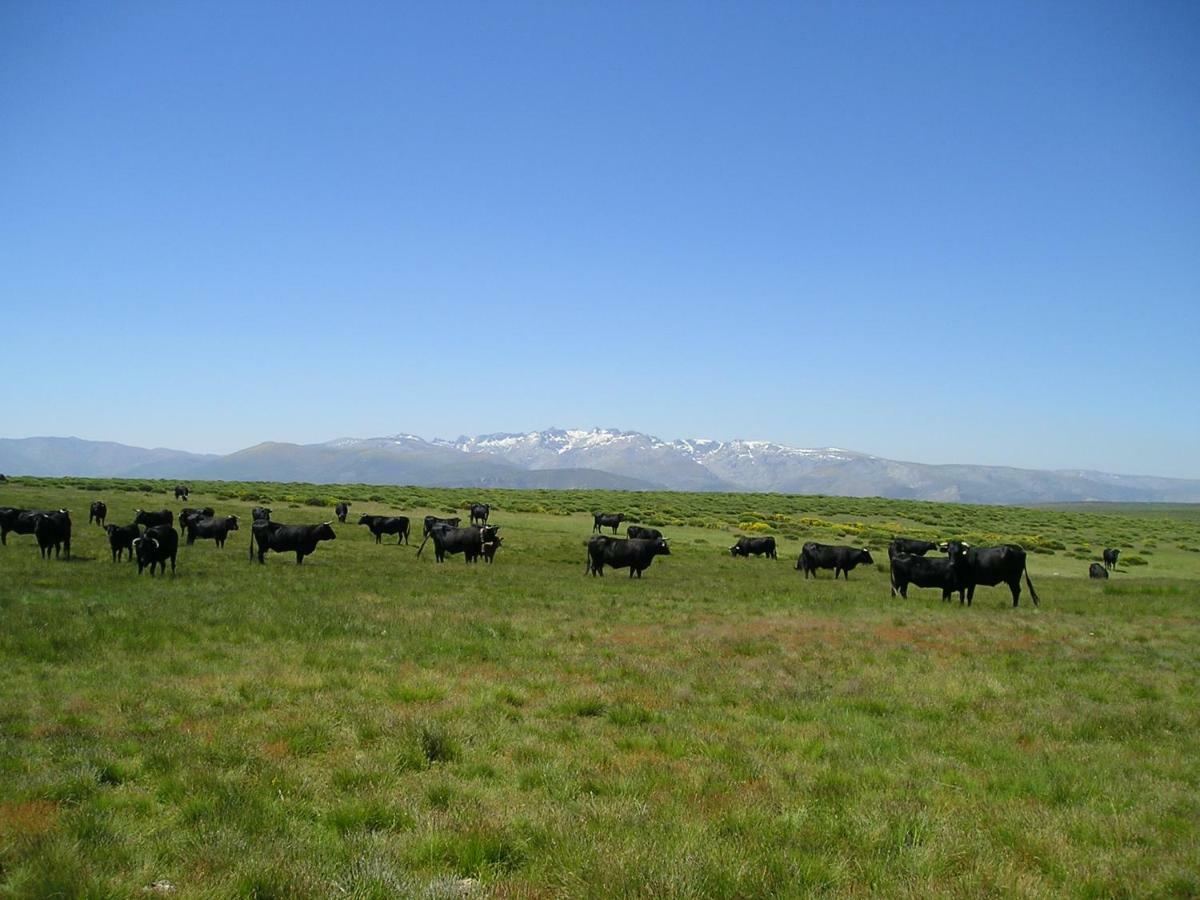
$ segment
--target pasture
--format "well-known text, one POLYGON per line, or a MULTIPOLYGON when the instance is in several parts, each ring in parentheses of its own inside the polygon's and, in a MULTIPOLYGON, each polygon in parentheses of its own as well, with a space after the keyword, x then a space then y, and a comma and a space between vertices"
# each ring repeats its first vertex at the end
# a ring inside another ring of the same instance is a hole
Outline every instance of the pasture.
POLYGON ((570 896, 1200 896, 1200 511, 1191 508, 1023 509, 821 497, 466 490, 260 484, 195 484, 188 504, 172 500, 167 482, 23 479, 0 487, 0 506, 70 508, 75 529, 71 561, 40 561, 33 537, 10 535, 0 563, 0 896, 349 897, 570 896), (889 597, 886 542, 893 535, 1023 543, 1042 605, 1013 608, 1007 588, 979 588, 972 609, 914 587, 908 600, 889 597), (112 564, 104 531, 87 523, 88 502, 106 499, 112 524, 132 521, 132 510, 208 506, 243 519, 226 546, 181 547, 177 577, 138 577, 132 563, 112 564), (505 542, 492 566, 416 557, 420 523, 408 548, 352 524, 361 513, 462 514, 472 500, 488 501, 505 542), (672 546, 637 582, 618 571, 585 577, 585 543, 598 509, 663 529, 672 546), (325 522, 338 498, 352 501, 349 520, 300 567, 289 554, 248 561, 249 509, 263 502, 282 523, 325 522), (827 572, 808 582, 792 566, 807 539, 871 547, 875 562, 836 584, 827 572), (774 534, 780 560, 730 558, 737 534, 774 534), (1120 569, 1105 583, 1085 577, 1104 545, 1122 548, 1120 569))

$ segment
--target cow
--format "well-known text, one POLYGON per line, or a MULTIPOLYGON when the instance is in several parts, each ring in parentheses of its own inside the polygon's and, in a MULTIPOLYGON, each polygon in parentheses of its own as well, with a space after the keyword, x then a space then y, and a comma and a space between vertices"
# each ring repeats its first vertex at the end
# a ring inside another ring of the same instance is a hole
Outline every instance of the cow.
POLYGON ((144 533, 133 541, 133 550, 137 561, 139 577, 145 568, 149 568, 151 577, 155 574, 155 567, 159 567, 162 574, 166 573, 166 561, 170 560, 173 575, 175 574, 179 535, 171 525, 156 525, 146 529, 144 533))
POLYGON ((53 549, 55 558, 59 558, 61 552, 65 551, 65 556, 69 559, 71 548, 71 523, 68 511, 64 508, 55 511, 40 513, 35 517, 34 532, 42 559, 49 559, 51 549, 53 549))
POLYGON ((460 517, 446 518, 441 518, 430 515, 424 517, 423 537, 427 538, 435 525, 447 525, 451 527, 458 527, 461 521, 460 517))
POLYGON ((457 527, 445 524, 435 524, 423 540, 418 550, 419 558, 427 541, 432 537, 434 544, 435 558, 438 563, 444 562, 445 556, 463 552, 465 562, 472 563, 487 552, 489 544, 493 544, 497 539, 497 533, 500 526, 482 525, 469 525, 465 527, 457 527))
POLYGON ((770 558, 777 559, 776 542, 774 536, 756 537, 743 536, 738 538, 737 542, 729 548, 732 557, 748 557, 752 554, 756 556, 766 555, 770 558))
POLYGON ((140 536, 140 528, 136 525, 121 526, 110 524, 104 527, 107 532, 112 553, 112 559, 114 563, 120 560, 124 551, 128 551, 130 561, 134 559, 133 541, 140 536))
POLYGON ((896 538, 889 542, 888 549, 889 560, 900 554, 905 554, 917 556, 923 556, 928 552, 936 550, 938 546, 936 542, 902 538, 896 538))
POLYGON ((627 518, 623 513, 614 514, 600 513, 594 513, 594 522, 593 533, 601 533, 602 527, 611 527, 612 534, 616 534, 619 525, 627 518))
POLYGON ((192 546, 197 538, 206 539, 213 539, 219 548, 223 548, 229 532, 239 530, 237 516, 219 517, 210 517, 192 518, 187 527, 187 545, 192 546))
POLYGON ((1089 567, 1089 578, 1094 579, 1099 579, 1104 580, 1109 578, 1108 569, 1100 563, 1092 562, 1089 567))
POLYGON ((8 480, 4 474, 0 473, 0 483, 3 483, 8 481, 8 480))
POLYGON ((490 512, 490 506, 487 504, 479 504, 478 503, 470 505, 470 524, 486 524, 488 520, 490 512))
POLYGON ((1105 548, 1102 553, 1103 563, 1105 568, 1114 570, 1116 569, 1120 550, 1113 548, 1105 548))
POLYGON ((835 581, 840 573, 848 580, 848 573, 860 564, 873 564, 873 560, 867 548, 854 548, 842 545, 825 545, 815 542, 807 542, 803 546, 795 568, 804 572, 806 580, 810 575, 815 578, 819 569, 834 569, 835 581))
POLYGON ((382 534, 394 534, 398 535, 397 546, 402 542, 408 544, 410 524, 409 518, 405 516, 384 516, 363 514, 358 521, 358 525, 366 525, 374 536, 377 544, 382 543, 382 534))
POLYGON ((270 521, 271 509, 266 507, 254 507, 251 512, 252 516, 252 522, 261 520, 264 521, 270 521))
POLYGON ((186 502, 189 498, 190 488, 185 485, 176 485, 174 489, 174 496, 176 500, 182 499, 186 502))
POLYGON ((958 589, 950 559, 938 557, 928 558, 916 554, 898 553, 890 557, 891 591, 893 597, 898 594, 906 599, 909 584, 922 588, 941 588, 943 601, 948 601, 954 590, 958 589))
POLYGON ((615 568, 630 568, 629 576, 641 578, 644 570, 649 568, 654 558, 659 555, 670 555, 670 550, 666 541, 661 538, 656 539, 618 538, 602 535, 590 537, 587 547, 588 557, 585 573, 602 577, 605 565, 615 568))
POLYGON ((157 512, 153 511, 149 512, 139 509, 135 511, 134 524, 146 527, 161 525, 173 526, 174 522, 174 516, 167 508, 157 512))
POLYGON ((107 510, 106 504, 102 501, 94 501, 90 504, 89 517, 89 524, 94 522, 104 529, 107 510))
POLYGON ((250 546, 250 559, 254 558, 254 544, 258 543, 258 562, 265 564, 265 555, 268 550, 279 552, 295 552, 297 565, 302 564, 303 558, 313 553, 321 541, 337 539, 330 522, 311 525, 285 525, 260 519, 253 522, 250 546))
POLYGON ((343 524, 345 523, 349 508, 351 504, 343 501, 336 504, 335 511, 336 516, 339 522, 343 524))
POLYGON ((492 564, 496 552, 503 543, 503 539, 499 535, 495 535, 492 541, 483 545, 482 555, 486 563, 492 564))
POLYGON ((184 507, 181 511, 177 521, 181 532, 185 532, 192 521, 204 518, 210 518, 215 516, 215 510, 211 507, 205 507, 200 509, 184 507))
POLYGON ((967 605, 971 605, 976 585, 994 586, 1003 583, 1007 584, 1012 594, 1014 608, 1019 605, 1020 581, 1023 573, 1035 606, 1040 605, 1040 600, 1029 577, 1026 565, 1026 552, 1018 545, 1009 544, 986 548, 976 548, 963 541, 954 540, 946 542, 945 549, 952 563, 956 580, 960 590, 965 589, 967 605))
POLYGON ((6 545, 8 532, 14 532, 19 535, 34 535, 37 518, 50 512, 46 510, 30 510, 18 508, 5 507, 0 509, 0 545, 6 545))
POLYGON ((629 538, 646 539, 653 540, 662 538, 663 536, 660 530, 653 528, 636 525, 632 525, 627 528, 626 536, 629 538))

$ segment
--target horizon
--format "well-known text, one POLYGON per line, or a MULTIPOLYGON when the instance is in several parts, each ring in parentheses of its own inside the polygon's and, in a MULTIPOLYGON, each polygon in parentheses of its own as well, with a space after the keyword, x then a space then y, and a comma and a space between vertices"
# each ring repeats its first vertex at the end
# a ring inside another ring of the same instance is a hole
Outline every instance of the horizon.
POLYGON ((845 8, 513 3, 399 7, 316 3, 295 9, 279 5, 79 7, 13 3, 0 9, 0 112, 9 128, 0 147, 0 292, 9 331, 4 431, 223 453, 254 445, 256 434, 299 445, 394 432, 464 435, 535 432, 537 422, 606 421, 646 434, 772 441, 793 448, 838 447, 898 461, 1199 478, 1200 180, 1200 8, 1186 2, 845 8))

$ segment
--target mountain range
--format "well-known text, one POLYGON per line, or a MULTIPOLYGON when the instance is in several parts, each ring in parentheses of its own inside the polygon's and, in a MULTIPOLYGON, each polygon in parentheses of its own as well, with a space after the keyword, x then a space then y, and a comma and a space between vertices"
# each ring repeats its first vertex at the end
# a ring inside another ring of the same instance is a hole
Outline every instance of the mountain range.
POLYGON ((161 448, 146 449, 115 443, 53 437, 0 439, 0 471, 9 474, 342 483, 361 483, 524 488, 778 492, 1005 504, 1077 501, 1200 502, 1200 480, 1112 474, 1079 470, 1035 470, 979 465, 935 465, 898 461, 838 448, 801 449, 767 441, 684 439, 666 441, 640 432, 613 429, 551 430, 428 440, 409 434, 370 438, 343 438, 319 444, 263 443, 226 455, 198 454, 161 448))

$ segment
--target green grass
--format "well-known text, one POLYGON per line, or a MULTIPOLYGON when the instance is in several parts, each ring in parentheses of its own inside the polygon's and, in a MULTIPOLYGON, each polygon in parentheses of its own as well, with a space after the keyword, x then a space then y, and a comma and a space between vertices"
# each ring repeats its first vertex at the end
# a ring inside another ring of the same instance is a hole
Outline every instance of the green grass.
POLYGON ((243 515, 265 501, 282 521, 323 521, 333 511, 304 502, 352 499, 352 512, 442 512, 489 500, 506 539, 494 565, 437 564, 348 524, 301 567, 278 555, 261 567, 247 560, 248 529, 233 534, 226 548, 182 547, 177 578, 138 577, 132 564, 111 564, 103 532, 85 522, 90 499, 107 499, 111 521, 127 522, 134 507, 179 509, 159 483, 25 479, 0 488, 0 505, 71 507, 76 557, 70 562, 41 562, 31 537, 9 536, 0 571, 0 897, 131 896, 164 879, 177 897, 636 896, 890 895, 1193 896, 1200 894, 1200 552, 1200 517, 1180 508, 1026 509, 784 496, 430 490, 364 486, 198 484, 189 504, 243 515), (970 610, 914 588, 906 602, 888 597, 885 540, 896 534, 1018 541, 1044 550, 1028 560, 1043 606, 1012 609, 1006 588, 980 588, 970 610), (583 575, 591 509, 630 510, 667 531, 673 555, 658 559, 641 580, 583 575), (877 546, 877 566, 856 569, 849 582, 804 581, 793 561, 807 538, 877 546), (780 561, 732 559, 726 550, 744 521, 779 539, 780 561), (1088 581, 1086 555, 1114 545, 1147 561, 1102 583, 1088 581))

